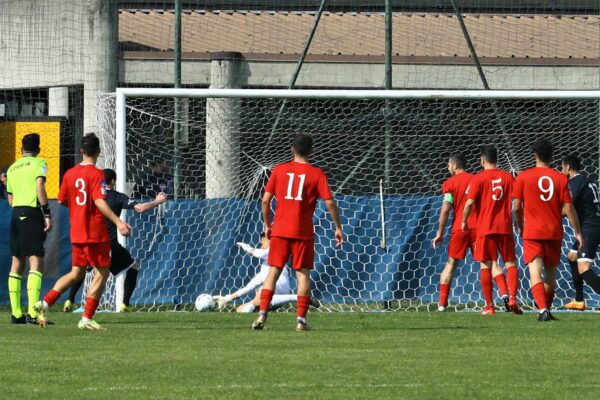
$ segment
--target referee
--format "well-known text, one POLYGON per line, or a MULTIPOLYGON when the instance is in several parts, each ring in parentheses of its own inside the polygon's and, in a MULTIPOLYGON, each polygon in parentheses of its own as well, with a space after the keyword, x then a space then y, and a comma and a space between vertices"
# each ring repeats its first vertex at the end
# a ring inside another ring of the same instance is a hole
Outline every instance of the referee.
POLYGON ((45 161, 36 157, 40 152, 40 136, 36 133, 31 133, 23 136, 21 149, 23 157, 10 166, 7 172, 7 199, 13 210, 11 220, 11 243, 12 263, 8 281, 9 294, 11 305, 11 324, 37 324, 37 314, 33 309, 33 305, 39 300, 42 281, 45 234, 52 229, 52 224, 45 185, 48 166, 45 161), (28 315, 23 315, 21 305, 21 280, 27 257, 29 261, 29 274, 27 279, 28 307, 28 315))

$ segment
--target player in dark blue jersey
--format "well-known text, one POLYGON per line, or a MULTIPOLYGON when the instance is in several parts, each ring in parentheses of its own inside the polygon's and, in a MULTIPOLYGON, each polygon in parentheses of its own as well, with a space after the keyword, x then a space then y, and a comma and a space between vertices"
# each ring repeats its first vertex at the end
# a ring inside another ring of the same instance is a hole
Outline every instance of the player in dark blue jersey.
POLYGON ((564 307, 568 309, 583 311, 586 307, 583 295, 583 284, 584 280, 598 293, 598 289, 594 285, 600 280, 591 270, 600 240, 600 194, 597 183, 589 179, 581 170, 581 161, 577 156, 569 155, 562 160, 562 173, 569 177, 569 187, 573 200, 573 205, 576 211, 581 227, 584 243, 582 247, 575 241, 568 255, 575 291, 575 299, 564 307))
MULTIPOLYGON (((135 261, 127 249, 124 248, 118 241, 117 228, 111 221, 106 220, 111 243, 111 263, 110 272, 115 276, 116 298, 116 311, 121 312, 128 311, 131 297, 136 286, 139 268, 139 264, 135 261)), ((129 209, 142 213, 150 210, 167 201, 167 196, 163 193, 157 194, 155 200, 149 202, 141 203, 134 199, 120 192, 114 190, 116 183, 116 172, 111 169, 104 169, 106 184, 106 201, 112 210, 116 215, 120 215, 122 210, 129 209)), ((62 310, 68 312, 72 311, 76 294, 84 281, 80 281, 72 286, 69 297, 62 310)))

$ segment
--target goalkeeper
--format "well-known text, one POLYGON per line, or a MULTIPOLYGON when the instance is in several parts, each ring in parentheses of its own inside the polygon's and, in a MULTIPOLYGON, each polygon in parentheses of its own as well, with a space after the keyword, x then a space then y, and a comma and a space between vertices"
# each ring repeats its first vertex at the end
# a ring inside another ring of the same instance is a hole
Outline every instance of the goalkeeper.
MULTIPOLYGON (((254 297, 251 301, 236 307, 236 312, 245 313, 250 313, 258 310, 260 303, 260 291, 264 281, 269 271, 269 266, 267 261, 269 252, 269 240, 263 232, 260 236, 260 248, 253 248, 248 244, 239 242, 237 245, 250 255, 260 259, 261 261, 261 268, 258 274, 254 276, 248 284, 242 288, 232 293, 225 296, 215 296, 213 297, 217 304, 217 309, 220 310, 224 309, 227 303, 242 297, 253 291, 257 291, 254 297)), ((270 305, 271 310, 279 308, 285 304, 297 301, 297 295, 291 294, 291 290, 289 282, 289 270, 285 267, 277 282, 274 296, 270 305)), ((311 305, 316 308, 321 304, 315 299, 311 298, 311 305)))

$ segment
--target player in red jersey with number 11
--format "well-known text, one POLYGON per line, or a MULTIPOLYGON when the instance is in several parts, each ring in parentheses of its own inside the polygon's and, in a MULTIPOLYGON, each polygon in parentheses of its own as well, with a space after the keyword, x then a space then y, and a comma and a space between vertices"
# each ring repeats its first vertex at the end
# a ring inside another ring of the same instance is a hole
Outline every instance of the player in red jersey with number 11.
POLYGON ((95 274, 88 291, 82 319, 78 325, 80 329, 97 330, 104 330, 93 318, 103 292, 106 281, 109 275, 111 244, 104 216, 114 223, 121 234, 125 236, 130 236, 130 226, 121 220, 114 214, 105 200, 106 188, 104 172, 95 166, 98 157, 100 153, 100 144, 97 136, 92 133, 83 137, 81 141, 81 152, 83 156, 83 161, 67 171, 63 177, 59 193, 58 200, 61 204, 69 208, 70 224, 70 237, 72 245, 72 270, 63 276, 55 283, 54 288, 47 293, 43 301, 36 303, 35 307, 39 314, 38 321, 41 326, 45 326, 46 322, 47 311, 72 284, 81 280, 85 277, 87 266, 93 266, 95 274))
POLYGON ((301 134, 295 137, 292 149, 293 161, 276 165, 266 186, 262 202, 262 208, 265 232, 271 240, 268 261, 270 269, 263 286, 260 297, 260 311, 258 317, 251 327, 255 330, 262 329, 265 324, 270 303, 273 296, 276 282, 291 255, 291 267, 296 270, 297 282, 297 332, 310 330, 305 320, 310 301, 310 274, 314 260, 314 230, 312 221, 317 199, 323 199, 336 226, 335 235, 338 245, 344 241, 338 208, 329 187, 326 175, 322 170, 309 164, 308 158, 312 152, 313 141, 310 136, 301 134), (277 201, 273 225, 271 223, 271 203, 274 196, 277 201))

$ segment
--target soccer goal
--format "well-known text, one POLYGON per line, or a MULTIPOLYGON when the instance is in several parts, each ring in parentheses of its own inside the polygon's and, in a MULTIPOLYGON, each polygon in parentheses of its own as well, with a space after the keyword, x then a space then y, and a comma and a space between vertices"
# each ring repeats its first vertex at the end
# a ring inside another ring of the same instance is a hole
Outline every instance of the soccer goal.
MULTIPOLYGON (((138 285, 133 301, 139 308, 151 310, 189 309, 199 293, 225 294, 245 284, 258 271, 258 264, 236 246, 236 241, 257 245, 262 228, 260 198, 272 167, 291 158, 291 140, 297 133, 309 133, 315 140, 313 163, 325 169, 340 208, 347 241, 342 247, 335 247, 332 224, 322 203, 315 212, 315 261, 313 294, 323 303, 321 311, 434 310, 438 299, 439 275, 447 258, 446 247, 434 251, 430 243, 436 231, 441 203, 440 185, 447 176, 447 156, 458 151, 466 155, 469 171, 479 171, 479 146, 492 143, 499 147, 499 166, 515 173, 534 165, 530 146, 537 138, 550 138, 556 146, 555 161, 572 152, 582 157, 585 172, 598 178, 600 136, 599 91, 586 91, 279 90, 253 89, 159 89, 127 88, 101 97, 98 101, 105 166, 116 169, 118 190, 140 199, 151 199, 159 190, 169 193, 170 201, 163 207, 147 214, 127 213, 134 234, 125 243, 141 266, 138 285)), ((475 310, 482 304, 477 265, 469 255, 456 272, 449 301, 460 310, 475 310)), ((559 269, 556 306, 569 301, 573 294, 567 260, 563 257, 564 266, 559 269)), ((519 268, 521 276, 520 300, 526 305, 530 303, 528 279, 518 243, 519 268)), ((569 228, 563 246, 566 254, 574 238, 569 228)), ((591 306, 597 305, 598 298, 586 291, 586 299, 591 306)))

